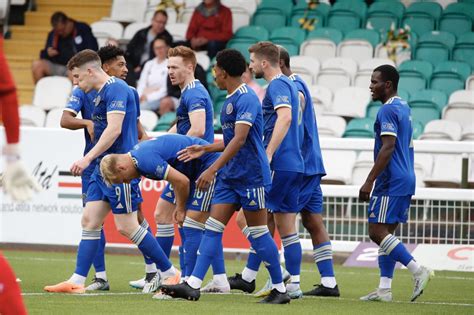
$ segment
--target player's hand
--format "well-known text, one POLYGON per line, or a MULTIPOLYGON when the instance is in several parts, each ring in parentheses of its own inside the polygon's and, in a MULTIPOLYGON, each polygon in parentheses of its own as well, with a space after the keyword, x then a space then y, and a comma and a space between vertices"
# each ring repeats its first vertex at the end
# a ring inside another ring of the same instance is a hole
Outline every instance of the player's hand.
POLYGON ((94 143, 94 135, 95 137, 94 130, 94 123, 92 121, 88 121, 87 124, 86 129, 90 137, 92 143, 93 141, 94 143))
POLYGON ((84 157, 74 163, 73 164, 70 169, 71 173, 75 176, 79 176, 82 175, 83 171, 89 166, 91 161, 85 156, 84 157))
POLYGON ((59 51, 51 47, 48 47, 47 49, 47 53, 49 57, 54 57, 58 55, 59 53, 59 51))
POLYGON ((359 194, 359 200, 362 201, 368 201, 370 200, 370 196, 373 186, 373 181, 367 180, 365 182, 360 189, 359 194))
POLYGON ((177 153, 178 157, 178 160, 185 162, 188 162, 194 159, 196 159, 200 157, 205 153, 204 146, 200 145, 193 145, 185 148, 185 149, 181 150, 177 153))
POLYGON ((174 223, 179 224, 177 225, 182 226, 186 215, 186 211, 184 209, 180 209, 176 208, 175 209, 173 213, 173 217, 174 223))
POLYGON ((1 179, 1 183, 5 192, 11 196, 13 200, 22 202, 31 199, 34 193, 41 191, 41 188, 34 177, 29 173, 23 164, 20 159, 19 148, 17 144, 9 144, 4 147, 3 151, 6 161, 6 168, 1 179))
POLYGON ((209 168, 202 173, 196 181, 196 188, 201 191, 207 191, 213 180, 214 180, 216 173, 215 171, 209 168))

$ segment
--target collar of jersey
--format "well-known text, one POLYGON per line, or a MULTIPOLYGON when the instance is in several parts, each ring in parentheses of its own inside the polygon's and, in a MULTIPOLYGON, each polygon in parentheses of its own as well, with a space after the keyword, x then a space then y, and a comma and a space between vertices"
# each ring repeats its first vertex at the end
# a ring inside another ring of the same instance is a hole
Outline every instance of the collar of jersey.
POLYGON ((186 89, 190 88, 190 84, 191 85, 197 81, 200 82, 198 81, 200 80, 196 79, 192 81, 185 86, 181 91, 182 94, 186 89))
POLYGON ((245 86, 245 83, 243 83, 237 87, 231 94, 226 95, 226 98, 228 98, 234 95, 241 87, 245 86))
POLYGON ((284 74, 280 73, 276 75, 272 78, 271 78, 270 82, 281 77, 281 76, 284 74))
POLYGON ((115 77, 114 76, 110 76, 108 80, 103 84, 97 92, 98 93, 100 93, 103 88, 109 83, 113 82, 113 80, 111 80, 112 78, 115 79, 115 77), (109 82, 110 81, 112 82, 109 82))
POLYGON ((384 104, 389 104, 395 99, 402 99, 398 96, 394 96, 392 97, 383 104, 386 105, 384 104))

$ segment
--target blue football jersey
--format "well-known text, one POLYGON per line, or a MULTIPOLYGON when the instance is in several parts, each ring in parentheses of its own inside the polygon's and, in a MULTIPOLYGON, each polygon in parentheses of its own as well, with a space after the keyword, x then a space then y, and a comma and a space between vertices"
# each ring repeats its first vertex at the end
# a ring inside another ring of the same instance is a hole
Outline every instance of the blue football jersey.
POLYGON ((177 152, 191 145, 207 145, 209 143, 199 138, 176 134, 166 134, 150 140, 142 142, 136 145, 130 153, 137 169, 140 174, 148 178, 155 180, 161 180, 166 178, 170 166, 176 169, 188 177, 192 183, 198 178, 201 173, 205 170, 219 157, 220 153, 206 153, 198 159, 193 160, 189 162, 182 162, 177 159, 177 152))
POLYGON ((206 120, 205 131, 203 139, 210 143, 214 142, 213 115, 213 105, 209 94, 205 87, 201 84, 199 80, 195 80, 186 85, 182 92, 178 107, 176 111, 177 119, 177 133, 184 135, 186 135, 191 126, 189 115, 190 113, 200 111, 205 111, 206 115, 206 120))
POLYGON ((136 103, 135 89, 131 88, 122 80, 111 76, 98 93, 95 99, 95 106, 93 114, 94 130, 96 141, 98 140, 107 126, 107 114, 112 113, 119 113, 125 115, 123 120, 121 133, 114 143, 98 158, 100 159, 107 154, 114 153, 125 153, 131 150, 138 141, 138 131, 137 124, 139 104, 136 103))
POLYGON ((379 109, 374 126, 375 135, 374 156, 375 160, 382 146, 382 141, 381 137, 385 135, 395 136, 396 140, 395 149, 392 154, 391 160, 382 173, 376 179, 373 195, 394 196, 399 196, 414 195, 416 182, 414 168, 414 150, 412 138, 412 130, 411 112, 410 108, 406 102, 398 97, 392 97, 379 109))
MULTIPOLYGON (((78 87, 76 85, 73 90, 71 95, 68 100, 68 101, 64 110, 72 112, 76 115, 80 112, 83 119, 92 120, 92 116, 95 106, 94 101, 97 96, 97 91, 92 90, 88 93, 86 93, 78 87)), ((84 155, 85 155, 93 148, 94 144, 91 140, 87 129, 84 129, 85 144, 84 155)))
POLYGON ((318 128, 311 95, 307 86, 300 76, 293 74, 289 77, 295 84, 298 91, 302 93, 305 99, 305 104, 300 104, 300 111, 302 111, 302 117, 304 129, 304 134, 302 148, 302 157, 303 155, 305 169, 304 174, 305 176, 318 175, 326 175, 323 162, 319 140, 318 128))
POLYGON ((271 179, 270 170, 262 139, 263 135, 263 121, 262 108, 259 99, 253 90, 245 84, 243 84, 231 94, 227 96, 222 108, 221 115, 221 121, 224 143, 226 147, 235 135, 235 125, 241 123, 251 126, 245 143, 238 152, 221 170, 220 177, 224 183, 230 186, 244 188, 259 187, 271 184, 271 179))
POLYGON ((269 84, 262 104, 264 124, 264 145, 266 149, 271 138, 277 117, 276 109, 283 107, 287 107, 291 109, 292 117, 292 122, 286 135, 278 148, 272 157, 272 161, 270 166, 272 170, 289 171, 304 173, 304 162, 300 151, 303 139, 303 125, 299 115, 299 100, 296 88, 292 81, 284 75, 280 74, 273 78, 269 84))

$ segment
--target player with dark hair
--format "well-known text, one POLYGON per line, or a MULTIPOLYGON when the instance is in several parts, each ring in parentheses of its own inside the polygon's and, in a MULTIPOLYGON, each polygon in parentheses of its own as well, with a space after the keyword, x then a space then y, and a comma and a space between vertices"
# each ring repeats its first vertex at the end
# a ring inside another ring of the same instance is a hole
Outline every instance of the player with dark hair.
POLYGON ((242 83, 241 76, 246 70, 245 60, 241 53, 232 49, 225 49, 217 54, 214 69, 216 82, 220 89, 225 89, 228 93, 221 114, 224 141, 204 146, 192 146, 180 152, 178 158, 186 161, 197 158, 207 152, 223 151, 222 155, 197 179, 197 188, 205 190, 217 179, 210 217, 206 223, 205 233, 200 245, 198 260, 190 278, 183 284, 161 287, 163 292, 175 298, 182 298, 197 301, 200 297, 200 288, 205 275, 214 257, 223 251, 222 238, 225 227, 235 211, 242 207, 248 223, 253 247, 268 268, 274 287, 270 295, 260 303, 281 304, 289 303, 290 299, 283 283, 280 267, 277 247, 270 234, 267 225, 267 211, 265 205, 265 192, 271 182, 270 171, 262 140, 263 130, 263 114, 258 98, 252 90, 242 83))
POLYGON ((368 209, 369 235, 370 239, 380 246, 379 251, 380 284, 377 290, 361 298, 361 300, 372 301, 392 301, 391 285, 395 266, 397 261, 404 265, 413 274, 414 286, 411 301, 415 301, 423 292, 433 273, 430 269, 418 264, 399 239, 393 235, 400 223, 406 223, 411 202, 411 198, 415 191, 414 152, 412 135, 413 131, 412 127, 411 110, 407 103, 397 95, 399 76, 398 72, 392 65, 382 65, 373 70, 371 80, 370 89, 372 93, 372 99, 384 103, 378 111, 374 127, 375 134, 374 157, 375 162, 365 182, 360 189, 359 196, 360 201, 370 201, 368 209))

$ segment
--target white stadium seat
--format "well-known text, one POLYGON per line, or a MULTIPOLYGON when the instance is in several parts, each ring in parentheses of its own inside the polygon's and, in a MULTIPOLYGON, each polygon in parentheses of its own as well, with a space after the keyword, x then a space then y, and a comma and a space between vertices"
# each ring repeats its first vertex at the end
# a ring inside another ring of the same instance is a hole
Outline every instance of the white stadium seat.
MULTIPOLYGON (((405 61, 411 59, 411 49, 406 49, 402 51, 397 53, 396 63, 397 65, 398 66, 405 61)), ((375 50, 374 57, 379 58, 388 58, 388 56, 386 48, 383 44, 384 43, 381 43, 376 46, 375 50)))
POLYGON ((338 138, 342 137, 346 127, 346 123, 345 119, 339 116, 334 116, 316 115, 317 122, 318 126, 318 133, 320 137, 333 138, 338 138))
POLYGON ((176 41, 182 41, 186 40, 186 34, 188 26, 188 24, 184 23, 174 23, 172 24, 167 24, 166 28, 169 33, 173 36, 173 40, 176 41))
POLYGON ((196 52, 197 63, 206 71, 209 69, 210 63, 210 59, 208 56, 206 51, 199 51, 201 52, 196 52))
POLYGON ((221 3, 226 6, 230 8, 233 13, 235 9, 242 9, 246 11, 249 15, 250 16, 254 14, 257 8, 257 0, 222 0, 221 3))
POLYGON ((419 139, 422 140, 446 140, 459 141, 461 138, 462 128, 460 124, 454 121, 444 120, 433 120, 428 122, 425 127, 423 133, 419 139))
POLYGON ((320 65, 319 61, 315 58, 307 56, 295 56, 290 59, 290 63, 292 71, 297 74, 300 75, 307 85, 311 85, 316 79, 316 77, 319 71, 320 65))
POLYGON ((113 0, 112 5, 111 14, 109 18, 105 18, 108 20, 111 20, 123 22, 142 22, 144 19, 146 8, 147 10, 148 0, 113 0))
POLYGON ((365 88, 351 87, 347 87, 338 90, 334 95, 334 99, 331 110, 330 114, 333 114, 346 117, 365 117, 366 109, 367 105, 370 101, 370 97, 371 97, 369 89, 365 88))
POLYGON ((327 175, 322 178, 322 184, 336 184, 345 185, 351 183, 352 171, 356 159, 356 155, 355 151, 343 150, 322 150, 323 161, 327 175))
POLYGON ((66 77, 56 76, 52 76, 48 77, 44 77, 38 81, 35 87, 33 101, 33 105, 43 108, 45 110, 49 110, 53 108, 63 108, 66 104, 71 92, 72 88, 72 84, 70 80, 66 77))
POLYGON ((414 158, 414 167, 416 179, 416 186, 419 187, 425 187, 424 179, 430 177, 432 173, 433 166, 433 162, 434 160, 432 155, 427 153, 415 153, 414 158))
POLYGON ((151 24, 148 22, 135 22, 130 24, 128 24, 123 33, 122 39, 129 40, 131 40, 136 33, 140 30, 149 26, 151 24))
POLYGON ((185 6, 185 8, 191 9, 195 9, 196 7, 202 3, 202 0, 185 0, 180 2, 184 2, 185 6))
POLYGON ((317 58, 320 62, 324 62, 326 59, 336 57, 337 45, 333 41, 324 39, 312 39, 303 42, 300 47, 300 55, 308 56, 317 58))
POLYGON ((390 59, 386 58, 374 58, 367 60, 359 64, 359 70, 362 71, 372 71, 379 66, 387 64, 396 67, 395 63, 390 59))
POLYGON ((359 154, 354 165, 352 173, 352 180, 351 185, 362 185, 366 180, 368 175, 371 170, 374 163, 373 152, 363 151, 359 153, 359 154))
POLYGON ((357 71, 358 67, 357 62, 353 59, 351 58, 335 57, 333 58, 329 58, 325 60, 322 64, 322 69, 339 69, 343 70, 349 74, 351 78, 352 79, 357 71))
POLYGON ((337 50, 337 57, 343 57, 352 58, 360 64, 362 62, 372 58, 373 56, 373 48, 371 44, 367 41, 363 40, 346 40, 338 44, 337 50))
POLYGON ((60 123, 63 112, 63 108, 55 108, 53 109, 52 109, 46 114, 45 127, 48 128, 61 128, 60 123))
POLYGON ((370 85, 371 81, 371 77, 373 72, 372 70, 364 70, 362 71, 358 71, 355 76, 353 82, 353 86, 357 87, 364 88, 368 89, 370 85))
POLYGON ((424 179, 426 186, 431 187, 438 187, 459 188, 461 181, 462 157, 461 155, 442 154, 438 154, 434 156, 434 164, 432 173, 430 177, 424 179))
POLYGON ((232 28, 234 33, 241 27, 249 25, 251 17, 247 10, 240 8, 236 7, 238 8, 233 8, 231 9, 232 17, 232 28))
POLYGON ((351 84, 351 80, 350 75, 343 70, 339 69, 323 69, 318 73, 315 84, 320 85, 330 88, 334 94, 339 88, 349 87, 351 84))
POLYGON ((317 115, 325 112, 330 111, 330 110, 332 103, 333 95, 332 91, 328 88, 324 86, 320 85, 308 85, 308 88, 310 92, 315 110, 317 115))
POLYGON ((148 131, 152 131, 155 127, 158 121, 158 116, 153 111, 149 110, 141 110, 140 113, 140 121, 144 128, 148 131))
POLYGON ((103 37, 107 36, 109 38, 113 38, 117 40, 121 38, 124 30, 123 26, 118 22, 116 21, 98 21, 91 24, 91 28, 93 33, 95 37, 103 37))
POLYGON ((466 104, 450 104, 444 108, 443 113, 443 119, 448 120, 455 121, 459 123, 464 128, 465 128, 473 124, 474 120, 474 105, 466 104))
POLYGON ((19 107, 20 124, 26 126, 39 127, 43 127, 45 122, 46 114, 46 112, 41 108, 35 106, 29 105, 23 105, 19 107))
POLYGON ((470 125, 464 126, 463 131, 462 129, 461 141, 474 141, 474 125, 472 124, 470 125))
POLYGON ((457 90, 450 95, 449 98, 448 104, 470 104, 474 107, 474 90, 457 90))
POLYGON ((466 90, 474 90, 474 75, 470 75, 466 81, 466 87, 465 85, 466 90))

